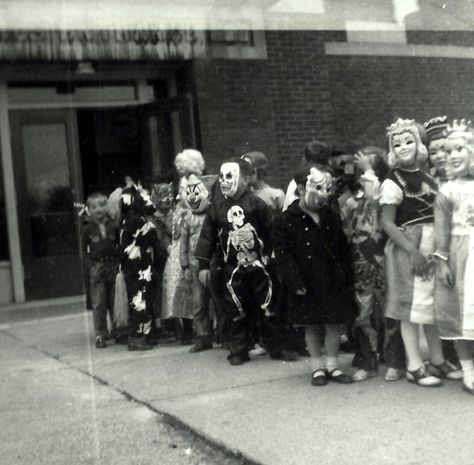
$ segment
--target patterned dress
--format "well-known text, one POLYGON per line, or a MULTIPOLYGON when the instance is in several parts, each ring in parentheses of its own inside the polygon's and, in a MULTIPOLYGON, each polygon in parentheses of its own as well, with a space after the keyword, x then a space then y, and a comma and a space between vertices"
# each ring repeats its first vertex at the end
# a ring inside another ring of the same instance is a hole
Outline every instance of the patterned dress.
POLYGON ((436 249, 448 256, 448 264, 454 276, 454 287, 445 287, 438 280, 435 290, 435 307, 437 324, 440 332, 440 336, 444 339, 455 339, 474 340, 474 294, 472 290, 474 283, 474 181, 469 179, 458 179, 448 182, 442 186, 436 200, 435 209, 435 231, 436 249))

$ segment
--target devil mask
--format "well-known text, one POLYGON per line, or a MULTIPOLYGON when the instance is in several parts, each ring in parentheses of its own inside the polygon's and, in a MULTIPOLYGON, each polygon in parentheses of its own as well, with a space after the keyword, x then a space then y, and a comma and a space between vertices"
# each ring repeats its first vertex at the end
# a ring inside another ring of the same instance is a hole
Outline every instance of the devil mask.
POLYGON ((227 162, 222 164, 220 171, 219 177, 219 181, 222 193, 226 197, 231 198, 235 196, 239 187, 240 179, 240 167, 238 163, 232 162, 227 162))
POLYGON ((151 196, 153 202, 156 206, 157 209, 163 212, 166 212, 170 210, 173 204, 174 199, 172 183, 161 183, 154 185, 151 196))

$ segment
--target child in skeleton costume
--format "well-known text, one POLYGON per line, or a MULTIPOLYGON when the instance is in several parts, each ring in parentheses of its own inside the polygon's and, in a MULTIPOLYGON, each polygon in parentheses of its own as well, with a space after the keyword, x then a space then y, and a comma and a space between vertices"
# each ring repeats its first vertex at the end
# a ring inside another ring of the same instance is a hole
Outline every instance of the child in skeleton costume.
POLYGON ((209 314, 209 295, 206 288, 199 282, 199 264, 194 255, 198 240, 200 236, 205 217, 210 204, 210 190, 217 177, 212 175, 199 178, 192 174, 187 178, 187 184, 184 194, 190 209, 184 218, 181 229, 180 244, 180 263, 183 270, 185 280, 191 284, 191 293, 186 295, 182 293, 175 296, 175 308, 181 308, 184 314, 192 314, 194 328, 198 341, 190 350, 191 354, 212 348, 212 341, 211 322, 209 314))
POLYGON ((203 285, 207 285, 209 278, 209 263, 218 241, 223 254, 226 289, 224 298, 226 309, 231 319, 230 332, 230 349, 229 362, 233 365, 239 365, 249 360, 248 353, 249 349, 248 330, 253 321, 263 319, 264 315, 269 316, 269 306, 272 294, 272 284, 266 269, 266 265, 270 244, 271 213, 267 205, 259 198, 249 193, 247 189, 252 170, 248 162, 242 159, 225 163, 221 166, 219 181, 224 198, 212 204, 206 217, 194 256, 199 260, 199 279, 203 285))
MULTIPOLYGON (((385 239, 379 221, 379 210, 380 186, 388 171, 388 167, 385 160, 385 153, 377 147, 366 147, 355 155, 356 174, 358 174, 358 188, 353 195, 344 202, 341 209, 344 230, 349 240, 351 249, 352 265, 355 282, 355 295, 359 312, 352 328, 356 345, 356 352, 352 363, 357 369, 353 377, 354 381, 363 381, 377 374, 378 364, 377 353, 381 336, 383 332, 383 313, 385 297, 384 269, 383 268, 385 239)), ((388 358, 391 354, 390 346, 387 351, 388 358)), ((389 360, 386 364, 393 366, 389 360)))
POLYGON ((463 119, 459 124, 455 121, 449 129, 445 144, 448 167, 452 178, 441 187, 435 203, 435 235, 437 271, 437 284, 435 292, 435 306, 437 322, 441 337, 446 340, 456 341, 456 348, 464 377, 464 388, 469 394, 474 394, 474 295, 472 291, 474 282, 474 136, 468 124, 463 119))
POLYGON ((121 229, 122 265, 129 303, 129 337, 128 350, 147 350, 152 348, 147 337, 150 332, 152 324, 152 310, 154 295, 153 257, 157 239, 154 224, 146 218, 154 213, 155 208, 147 192, 140 186, 133 185, 123 189, 121 200, 122 220, 121 229))
POLYGON ((354 302, 354 287, 349 248, 339 216, 330 205, 334 186, 333 178, 329 172, 311 168, 300 168, 295 177, 299 196, 285 212, 275 218, 273 231, 274 247, 277 264, 287 288, 289 318, 293 324, 305 327, 306 344, 312 358, 313 372, 311 383, 315 386, 325 385, 329 379, 338 383, 347 384, 352 382, 352 378, 341 371, 338 366, 339 339, 342 325, 349 323, 357 312, 354 302), (323 324, 326 333, 324 341, 328 363, 323 362, 321 350, 323 345, 320 328, 323 324))
POLYGON ((389 238, 385 251, 386 263, 387 295, 386 316, 400 321, 402 336, 407 357, 407 380, 423 387, 437 386, 441 384, 440 376, 455 378, 460 374, 445 361, 435 321, 433 296, 434 292, 434 262, 432 256, 434 251, 433 216, 433 206, 437 189, 436 180, 418 168, 420 160, 426 162, 427 152, 421 141, 418 128, 413 120, 404 120, 400 118, 388 128, 389 149, 389 161, 394 167, 387 179, 382 183, 380 205, 382 226, 389 238), (419 325, 423 325, 428 345, 431 364, 436 368, 439 376, 432 375, 425 367, 419 345, 419 325))
POLYGON ((190 311, 183 317, 183 309, 179 308, 175 306, 175 295, 189 295, 191 292, 190 284, 184 280, 184 276, 180 264, 180 241, 181 229, 184 217, 189 210, 189 206, 186 201, 184 193, 187 183, 187 178, 192 174, 198 176, 202 175, 205 165, 202 155, 199 151, 191 149, 185 149, 175 157, 175 166, 180 177, 178 187, 177 201, 173 212, 172 231, 172 241, 170 250, 163 275, 163 285, 162 308, 161 319, 180 318, 184 320, 176 319, 181 335, 181 344, 192 344, 192 323, 191 319, 193 315, 190 311))

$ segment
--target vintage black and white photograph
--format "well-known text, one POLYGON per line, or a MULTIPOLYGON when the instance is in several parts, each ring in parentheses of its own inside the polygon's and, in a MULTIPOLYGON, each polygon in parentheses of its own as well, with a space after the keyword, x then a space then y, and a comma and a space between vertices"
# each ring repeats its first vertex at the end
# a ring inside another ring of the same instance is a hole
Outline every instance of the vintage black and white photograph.
POLYGON ((0 0, 0 464, 10 465, 474 465, 474 0, 0 0))

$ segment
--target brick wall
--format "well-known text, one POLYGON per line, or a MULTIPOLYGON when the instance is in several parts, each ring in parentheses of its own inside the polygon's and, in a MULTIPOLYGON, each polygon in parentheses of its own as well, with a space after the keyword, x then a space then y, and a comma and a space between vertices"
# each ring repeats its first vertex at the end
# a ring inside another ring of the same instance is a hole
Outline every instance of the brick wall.
POLYGON ((469 118, 474 117, 474 83, 470 78, 474 72, 474 61, 465 60, 394 57, 333 57, 328 57, 332 101, 335 117, 335 131, 337 136, 354 140, 361 144, 374 143, 385 147, 385 127, 393 121, 395 117, 414 118, 421 122, 431 117, 445 114, 452 118, 461 116, 469 118))
POLYGON ((268 74, 266 60, 204 60, 195 62, 194 68, 200 125, 202 149, 206 159, 209 171, 216 172, 221 162, 227 158, 240 155, 247 151, 258 150, 270 154, 275 152, 275 136, 273 108, 268 86, 268 74))

